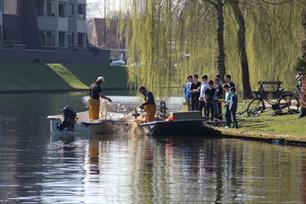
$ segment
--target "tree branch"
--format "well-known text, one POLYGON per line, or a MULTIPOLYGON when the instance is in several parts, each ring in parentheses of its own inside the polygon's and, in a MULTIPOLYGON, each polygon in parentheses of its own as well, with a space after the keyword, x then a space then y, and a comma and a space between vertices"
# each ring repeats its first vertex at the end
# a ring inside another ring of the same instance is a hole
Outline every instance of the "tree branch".
POLYGON ((260 0, 263 2, 267 4, 274 5, 280 5, 288 3, 294 1, 292 0, 284 0, 280 2, 276 2, 265 0, 260 0))
POLYGON ((202 0, 205 1, 211 4, 216 7, 217 5, 217 3, 211 0, 202 0))

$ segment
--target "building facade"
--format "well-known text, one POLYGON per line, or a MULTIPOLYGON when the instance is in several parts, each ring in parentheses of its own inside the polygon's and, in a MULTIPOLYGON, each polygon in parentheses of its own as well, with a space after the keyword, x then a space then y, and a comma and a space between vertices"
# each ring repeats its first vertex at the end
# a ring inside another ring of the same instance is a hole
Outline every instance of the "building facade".
POLYGON ((86 47, 87 36, 86 35, 87 28, 86 27, 86 0, 0 0, 0 40, 2 44, 7 43, 20 43, 24 44, 29 48, 56 48, 60 47, 65 48, 78 48, 86 47))
POLYGON ((88 27, 88 40, 90 44, 95 46, 99 48, 108 49, 125 49, 126 46, 124 36, 121 36, 124 38, 121 40, 119 40, 118 31, 117 26, 118 28, 118 20, 109 20, 108 26, 107 24, 107 20, 103 18, 94 18, 89 20, 88 27))
POLYGON ((86 30, 87 32, 86 23, 86 0, 36 0, 37 15, 39 31, 40 41, 42 47, 86 47, 86 30))

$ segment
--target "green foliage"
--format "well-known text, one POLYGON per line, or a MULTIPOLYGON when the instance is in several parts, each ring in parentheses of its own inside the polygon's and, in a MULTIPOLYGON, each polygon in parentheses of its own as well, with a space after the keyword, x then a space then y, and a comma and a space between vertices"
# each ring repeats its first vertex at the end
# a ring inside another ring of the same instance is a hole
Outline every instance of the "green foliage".
MULTIPOLYGON (((167 95, 171 86, 179 87, 184 84, 186 75, 196 73, 200 75, 207 74, 212 78, 216 72, 216 54, 217 50, 216 33, 217 20, 214 8, 205 1, 161 0, 133 0, 124 2, 123 8, 130 6, 129 20, 124 20, 127 16, 121 15, 120 27, 126 36, 128 48, 129 80, 138 85, 143 84, 156 91, 158 95, 167 95)), ((304 3, 300 1, 293 1, 285 4, 277 5, 266 4, 264 1, 250 0, 241 1, 246 23, 246 44, 249 61, 251 86, 255 89, 259 80, 282 80, 287 88, 294 88, 295 72, 294 68, 299 49, 299 44, 302 35, 301 14, 304 3)), ((242 90, 241 81, 241 73, 237 43, 237 25, 231 10, 227 4, 224 8, 225 26, 225 56, 227 72, 233 75, 233 79, 237 82, 238 88, 242 90)))

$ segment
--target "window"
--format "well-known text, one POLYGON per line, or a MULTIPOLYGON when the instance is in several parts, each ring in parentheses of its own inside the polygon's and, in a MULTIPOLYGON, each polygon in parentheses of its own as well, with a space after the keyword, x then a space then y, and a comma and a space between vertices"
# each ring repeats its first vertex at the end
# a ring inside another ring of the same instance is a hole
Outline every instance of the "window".
POLYGON ((85 33, 78 33, 78 47, 85 47, 85 33))
POLYGON ((78 4, 78 17, 81 18, 86 18, 85 10, 86 8, 85 4, 78 4))
POLYGON ((55 32, 53 31, 46 31, 46 46, 51 47, 55 47, 55 32))
POLYGON ((42 30, 38 33, 40 33, 40 41, 42 46, 45 47, 55 47, 55 32, 53 31, 44 31, 42 30))
POLYGON ((64 2, 60 2, 58 8, 59 6, 58 10, 59 8, 59 16, 62 17, 66 17, 66 3, 64 2))
POLYGON ((69 35, 67 36, 68 38, 68 47, 71 47, 69 48, 74 47, 75 47, 75 40, 74 33, 72 32, 67 34, 69 35))
POLYGON ((42 0, 38 0, 40 1, 36 1, 36 8, 38 16, 43 16, 44 14, 44 1, 42 0))
POLYGON ((18 1, 16 0, 4 0, 4 14, 15 15, 19 15, 18 5, 18 1))
POLYGON ((59 40, 59 47, 65 47, 66 46, 66 42, 65 35, 67 33, 60 31, 59 32, 58 36, 59 40))
POLYGON ((40 42, 43 47, 46 45, 46 39, 45 32, 43 31, 39 31, 40 38, 40 42))
POLYGON ((55 16, 55 2, 51 0, 47 0, 47 15, 50 16, 55 16))
POLYGON ((74 9, 74 7, 75 9, 74 4, 69 4, 68 7, 68 13, 69 17, 74 17, 75 12, 74 9))

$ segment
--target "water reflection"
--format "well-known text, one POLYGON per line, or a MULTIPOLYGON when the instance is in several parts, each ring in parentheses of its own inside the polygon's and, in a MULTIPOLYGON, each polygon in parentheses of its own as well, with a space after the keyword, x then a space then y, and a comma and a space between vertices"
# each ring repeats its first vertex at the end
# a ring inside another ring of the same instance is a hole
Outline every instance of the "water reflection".
POLYGON ((104 135, 88 136, 84 135, 80 136, 70 135, 66 137, 50 137, 48 123, 42 119, 48 114, 53 113, 68 102, 79 110, 85 109, 80 100, 84 94, 64 95, 29 95, 0 97, 0 106, 12 105, 12 112, 0 111, 0 117, 4 119, 0 124, 0 203, 148 203, 257 203, 266 202, 279 203, 283 202, 300 203, 306 202, 306 148, 288 147, 256 142, 231 139, 191 137, 172 138, 154 138, 146 136, 128 136, 124 134, 109 136, 104 135), (23 106, 24 102, 32 106, 23 106), (63 102, 63 97, 69 101, 63 102), (40 98, 40 102, 35 99, 40 98))

